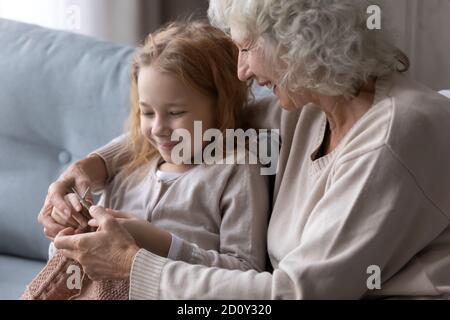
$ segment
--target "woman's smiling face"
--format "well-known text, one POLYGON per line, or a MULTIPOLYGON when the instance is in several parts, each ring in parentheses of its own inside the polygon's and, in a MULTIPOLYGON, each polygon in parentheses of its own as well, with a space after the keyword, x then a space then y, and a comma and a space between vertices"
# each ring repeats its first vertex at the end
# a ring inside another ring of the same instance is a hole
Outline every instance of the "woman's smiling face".
MULTIPOLYGON (((203 132, 210 128, 214 128, 216 124, 214 105, 213 100, 202 94, 196 90, 183 84, 174 74, 160 71, 157 67, 149 66, 141 69, 139 73, 138 82, 138 88, 141 116, 141 131, 144 136, 159 152, 164 160, 169 163, 173 163, 171 155, 171 151, 178 142, 171 141, 172 132, 177 129, 185 129, 190 133, 192 140, 194 137, 194 121, 201 121, 203 132)), ((202 150, 193 150, 194 144, 191 139, 192 155, 202 150)))
POLYGON ((280 80, 282 76, 277 70, 276 66, 273 65, 273 59, 270 59, 271 54, 274 50, 267 42, 261 39, 259 46, 257 41, 251 41, 247 39, 244 39, 237 34, 234 34, 232 29, 232 38, 239 50, 238 67, 238 76, 241 81, 255 80, 260 86, 266 86, 272 89, 274 93, 278 98, 282 107, 287 110, 292 110, 296 109, 296 105, 284 87, 280 85, 280 80))

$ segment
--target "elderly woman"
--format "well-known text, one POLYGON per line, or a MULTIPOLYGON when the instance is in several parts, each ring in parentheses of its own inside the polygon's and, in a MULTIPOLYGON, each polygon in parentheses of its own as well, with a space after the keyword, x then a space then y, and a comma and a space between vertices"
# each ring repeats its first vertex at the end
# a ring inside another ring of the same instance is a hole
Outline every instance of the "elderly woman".
MULTIPOLYGON (((238 74, 242 81, 256 80, 259 84, 271 87, 284 111, 275 112, 273 102, 263 109, 255 106, 250 117, 257 120, 256 126, 268 125, 281 129, 282 146, 275 182, 272 214, 268 230, 268 250, 273 272, 225 270, 173 261, 138 248, 123 228, 100 207, 90 210, 102 228, 94 234, 72 235, 65 231, 56 236, 55 245, 68 256, 79 260, 91 278, 130 278, 130 298, 135 299, 216 299, 307 299, 395 297, 450 297, 450 173, 450 101, 401 74, 408 68, 408 60, 384 39, 384 32, 366 29, 366 5, 360 0, 210 0, 209 15, 212 23, 229 32, 240 51, 238 74)), ((76 185, 81 189, 103 183, 116 170, 111 160, 119 144, 118 140, 70 168, 50 189, 39 219, 45 226, 47 235, 52 239, 62 228, 49 216, 53 205, 61 212, 66 208, 63 198, 69 186, 76 185)))

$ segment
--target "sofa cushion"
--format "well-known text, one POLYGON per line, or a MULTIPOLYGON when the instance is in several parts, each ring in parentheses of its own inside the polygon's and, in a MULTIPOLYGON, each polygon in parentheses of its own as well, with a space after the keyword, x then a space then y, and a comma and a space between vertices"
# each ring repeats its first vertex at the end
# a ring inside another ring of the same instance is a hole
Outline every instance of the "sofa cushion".
POLYGON ((71 162, 82 157, 121 133, 128 112, 129 82, 129 69, 133 48, 121 46, 72 33, 47 29, 32 25, 0 19, 0 151, 0 253, 38 259, 46 259, 48 242, 43 235, 42 228, 35 220, 42 205, 49 185, 71 162))
POLYGON ((13 257, 12 256, 0 255, 0 300, 4 300, 6 299, 10 300, 19 298, 25 290, 26 286, 40 271, 44 266, 44 262, 35 260, 13 257))

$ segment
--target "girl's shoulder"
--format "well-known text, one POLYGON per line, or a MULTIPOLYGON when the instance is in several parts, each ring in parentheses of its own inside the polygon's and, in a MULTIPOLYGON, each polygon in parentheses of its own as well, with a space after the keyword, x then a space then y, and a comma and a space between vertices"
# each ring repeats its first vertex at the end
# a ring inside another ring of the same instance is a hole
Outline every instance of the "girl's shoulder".
POLYGON ((199 175, 203 175, 212 181, 239 180, 243 181, 248 180, 265 181, 269 176, 266 174, 267 168, 258 163, 257 157, 252 155, 247 149, 245 152, 238 152, 228 155, 220 161, 213 163, 199 165, 196 172, 199 175))

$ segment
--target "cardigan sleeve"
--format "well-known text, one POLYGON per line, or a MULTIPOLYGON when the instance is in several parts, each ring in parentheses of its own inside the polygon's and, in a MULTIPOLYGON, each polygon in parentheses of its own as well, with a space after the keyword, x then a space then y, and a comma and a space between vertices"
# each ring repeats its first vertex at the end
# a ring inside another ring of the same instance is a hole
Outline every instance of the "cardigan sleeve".
MULTIPOLYGON (((309 221, 298 242, 292 243, 291 248, 274 267, 274 273, 213 268, 165 259, 143 250, 139 251, 135 257, 130 276, 130 299, 137 299, 360 299, 368 292, 368 267, 375 265, 381 269, 381 283, 397 273, 424 247, 440 234, 448 224, 448 220, 423 192, 411 174, 387 147, 381 147, 337 165, 330 180, 330 184, 323 197, 311 211, 309 221)), ((271 219, 283 219, 283 212, 274 212, 271 219)), ((277 247, 276 239, 268 246, 277 247)))
POLYGON ((119 171, 121 166, 128 161, 129 157, 123 150, 126 144, 126 135, 124 134, 114 139, 107 144, 95 150, 88 155, 89 156, 97 155, 104 161, 108 176, 108 180, 114 177, 119 171), (121 154, 119 158, 116 157, 121 154))

